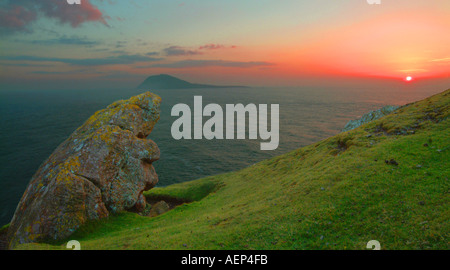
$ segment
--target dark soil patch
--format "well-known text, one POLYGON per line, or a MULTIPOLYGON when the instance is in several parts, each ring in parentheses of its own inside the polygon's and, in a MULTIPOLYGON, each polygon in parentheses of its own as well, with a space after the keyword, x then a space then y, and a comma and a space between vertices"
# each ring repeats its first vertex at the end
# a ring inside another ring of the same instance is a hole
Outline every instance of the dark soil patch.
POLYGON ((342 152, 345 152, 347 149, 353 145, 352 138, 341 138, 337 140, 335 150, 331 153, 335 156, 342 152))

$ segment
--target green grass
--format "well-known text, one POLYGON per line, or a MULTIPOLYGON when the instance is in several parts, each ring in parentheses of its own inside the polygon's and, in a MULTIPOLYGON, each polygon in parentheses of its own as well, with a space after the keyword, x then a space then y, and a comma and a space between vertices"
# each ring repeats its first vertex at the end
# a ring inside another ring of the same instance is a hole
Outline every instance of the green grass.
POLYGON ((202 199, 220 188, 220 182, 214 179, 209 178, 205 178, 194 181, 182 183, 177 185, 173 185, 163 188, 155 188, 149 191, 144 193, 144 194, 148 200, 156 200, 173 199, 181 201, 189 202, 198 201, 202 199))
POLYGON ((2 225, 4 226, 0 227, 0 234, 5 233, 8 229, 10 225, 11 224, 5 224, 7 225, 2 225))
MULTIPOLYGON (((450 225, 450 178, 450 136, 449 123, 450 89, 443 93, 401 108, 394 113, 354 130, 346 132, 314 144, 256 164, 243 170, 152 190, 146 193, 147 198, 177 198, 187 202, 164 214, 153 218, 145 217, 132 213, 122 213, 100 221, 89 223, 81 228, 68 240, 75 239, 81 242, 82 249, 295 249, 365 249, 368 240, 379 240, 382 249, 449 249, 450 225), (392 159, 399 165, 384 163, 392 159)), ((65 245, 61 242, 54 244, 34 244, 18 246, 21 249, 64 249, 65 245)))

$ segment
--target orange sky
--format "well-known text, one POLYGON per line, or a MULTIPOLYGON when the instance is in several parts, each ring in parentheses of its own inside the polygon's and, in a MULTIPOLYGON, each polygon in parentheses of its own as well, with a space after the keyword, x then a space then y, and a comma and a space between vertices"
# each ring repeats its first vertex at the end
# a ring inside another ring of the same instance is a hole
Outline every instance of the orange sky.
MULTIPOLYGON (((450 78, 450 1, 432 1, 412 0, 382 1, 382 5, 368 5, 365 0, 332 1, 319 0, 313 1, 262 1, 257 4, 231 0, 226 2, 220 1, 176 2, 143 1, 110 3, 105 1, 78 11, 91 14, 87 21, 40 17, 37 11, 35 21, 29 22, 29 27, 12 33, 0 31, 3 35, 0 45, 0 83, 33 82, 74 80, 99 83, 108 82, 129 84, 137 82, 152 74, 166 73, 197 82, 227 84, 272 85, 287 85, 300 84, 306 80, 322 81, 329 77, 403 79, 411 75, 415 81, 427 78, 450 78)), ((75 11, 72 7, 64 7, 65 15, 75 11)), ((5 18, 0 23, 11 26, 5 18)), ((49 6, 44 4, 41 11, 49 6)))

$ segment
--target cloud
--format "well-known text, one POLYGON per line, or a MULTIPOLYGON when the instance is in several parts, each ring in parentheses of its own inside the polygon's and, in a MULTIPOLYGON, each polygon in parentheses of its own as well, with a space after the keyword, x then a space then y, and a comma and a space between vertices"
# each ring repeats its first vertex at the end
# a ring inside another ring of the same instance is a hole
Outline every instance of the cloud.
POLYGON ((102 58, 65 58, 49 57, 27 56, 8 56, 0 58, 1 60, 16 61, 41 62, 56 62, 63 63, 76 66, 92 66, 115 65, 121 65, 132 64, 140 62, 150 62, 159 61, 163 58, 155 58, 147 56, 139 55, 131 55, 125 54, 123 55, 106 57, 102 58))
POLYGON ((426 72, 429 70, 425 69, 404 69, 400 70, 397 70, 403 73, 418 72, 426 72))
POLYGON ((205 44, 207 45, 200 46, 199 49, 201 50, 205 49, 210 50, 220 49, 225 48, 225 46, 220 44, 205 44))
POLYGON ((72 37, 63 36, 58 38, 45 40, 38 40, 28 41, 33 44, 50 45, 83 45, 90 46, 99 45, 100 43, 101 42, 90 40, 89 40, 85 37, 72 36, 72 37))
POLYGON ((163 53, 168 56, 187 56, 200 55, 205 54, 201 51, 212 50, 225 49, 229 48, 233 49, 237 47, 235 46, 227 46, 220 44, 208 44, 201 46, 196 50, 189 49, 185 47, 177 46, 171 46, 164 49, 163 49, 162 53, 163 53))
POLYGON ((115 47, 116 48, 121 48, 126 47, 127 41, 117 41, 115 47))
POLYGON ((21 67, 49 67, 52 65, 47 64, 29 63, 1 63, 1 66, 21 67))
POLYGON ((74 70, 66 71, 51 71, 41 70, 28 72, 31 74, 46 75, 65 75, 84 74, 94 75, 93 74, 101 75, 105 74, 105 72, 97 70, 93 70, 90 68, 83 68, 74 70))
POLYGON ((185 48, 178 46, 173 46, 163 49, 163 52, 168 56, 184 56, 195 55, 199 55, 203 53, 197 51, 185 49, 185 48))
POLYGON ((36 12, 32 11, 20 6, 7 6, 0 8, 0 33, 5 34, 12 33, 18 31, 29 31, 27 28, 28 24, 35 20, 37 16, 36 12))
POLYGON ((233 49, 237 47, 238 46, 233 45, 231 46, 227 46, 220 44, 207 44, 202 46, 201 47, 200 45, 199 50, 213 50, 222 49, 231 48, 233 49))
POLYGON ((90 3, 90 0, 85 0, 81 1, 81 5, 69 5, 65 0, 5 0, 4 4, 0 6, 0 34, 8 34, 23 31, 31 31, 30 26, 33 22, 37 20, 39 15, 41 14, 49 18, 55 19, 63 24, 69 24, 75 28, 86 22, 99 22, 105 25, 107 25, 105 18, 106 18, 98 8, 90 3))
POLYGON ((45 75, 49 75, 66 74, 73 74, 72 70, 71 72, 66 72, 50 71, 34 71, 30 73, 34 74, 45 75))
POLYGON ((445 57, 447 58, 434 59, 430 61, 432 62, 450 62, 450 57, 445 57))
MULTIPOLYGON (((214 60, 184 60, 165 64, 156 64, 147 67, 171 68, 189 68, 208 67, 212 66, 223 67, 229 67, 246 68, 262 66, 271 66, 275 64, 273 63, 261 61, 254 61, 246 62, 236 61, 214 60)), ((145 67, 140 67, 143 68, 145 67)))

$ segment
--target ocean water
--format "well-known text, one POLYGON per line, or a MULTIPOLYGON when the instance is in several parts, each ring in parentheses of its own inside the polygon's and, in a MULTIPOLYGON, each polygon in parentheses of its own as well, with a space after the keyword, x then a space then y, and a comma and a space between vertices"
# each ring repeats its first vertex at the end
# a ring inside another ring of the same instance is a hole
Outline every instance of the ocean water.
MULTIPOLYGON (((391 90, 357 88, 351 89, 299 87, 295 88, 240 88, 218 89, 181 89, 152 91, 162 97, 162 114, 160 120, 149 137, 157 143, 161 150, 161 159, 154 163, 159 179, 159 187, 240 169, 265 159, 308 145, 339 133, 348 121, 357 118, 368 111, 380 108, 386 105, 401 105, 424 98, 440 91, 419 90, 398 88, 391 90), (169 116, 172 106, 178 103, 188 103, 193 110, 194 95, 202 95, 204 104, 213 103, 221 104, 225 110, 225 104, 280 104, 280 144, 276 151, 260 151, 260 140, 174 140, 171 135, 171 126, 176 117, 169 116)), ((137 90, 109 90, 48 91, 0 91, 0 226, 9 222, 28 183, 35 172, 59 144, 96 111, 102 109, 117 99, 126 99, 139 93, 137 90)))

